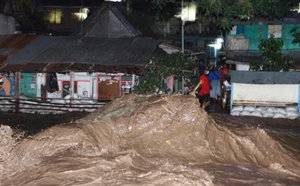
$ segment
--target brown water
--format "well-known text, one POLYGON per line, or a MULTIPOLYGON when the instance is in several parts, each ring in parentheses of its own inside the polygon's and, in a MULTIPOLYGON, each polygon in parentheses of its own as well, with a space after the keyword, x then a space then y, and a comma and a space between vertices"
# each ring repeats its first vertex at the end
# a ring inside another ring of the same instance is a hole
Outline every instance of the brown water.
POLYGON ((8 125, 9 120, 2 121, 0 136, 0 185, 29 186, 53 186, 58 185, 62 186, 73 185, 87 186, 110 185, 144 185, 148 186, 161 185, 202 185, 206 186, 213 185, 252 185, 275 185, 300 185, 300 135, 300 120, 273 120, 262 118, 234 117, 224 113, 213 113, 209 114, 200 108, 198 102, 194 97, 181 95, 163 96, 158 95, 140 96, 131 94, 115 100, 104 107, 84 117, 75 119, 65 118, 60 125, 56 125, 55 115, 53 118, 53 126, 35 134, 29 135, 12 130, 8 125))

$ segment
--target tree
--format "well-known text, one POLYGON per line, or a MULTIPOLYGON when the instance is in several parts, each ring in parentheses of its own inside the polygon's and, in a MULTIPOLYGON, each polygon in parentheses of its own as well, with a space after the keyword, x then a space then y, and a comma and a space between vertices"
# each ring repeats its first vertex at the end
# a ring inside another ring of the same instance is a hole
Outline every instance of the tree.
POLYGON ((282 52, 283 42, 284 41, 280 38, 274 38, 274 36, 271 37, 267 39, 261 39, 261 43, 257 46, 262 53, 263 58, 263 62, 259 63, 255 62, 251 62, 250 65, 250 69, 256 71, 288 71, 293 67, 293 63, 294 61, 292 55, 288 55, 284 56, 282 52))
MULTIPOLYGON (((218 20, 217 24, 220 29, 225 30, 230 30, 233 24, 233 19, 246 20, 250 20, 256 17, 262 17, 272 19, 277 18, 281 18, 286 15, 291 13, 291 9, 298 6, 299 2, 298 0, 195 0, 199 7, 201 11, 208 15, 212 15, 216 16, 218 20)), ((177 2, 178 4, 182 1, 178 0, 154 0, 152 1, 156 6, 154 7, 161 9, 161 10, 167 7, 169 3, 177 2)))
POLYGON ((292 42, 294 44, 298 44, 296 43, 300 44, 300 31, 298 29, 300 28, 296 27, 292 29, 291 29, 290 33, 292 34, 294 38, 292 42))
POLYGON ((162 57, 157 61, 153 60, 149 60, 146 66, 144 76, 145 76, 145 80, 135 87, 136 88, 132 91, 135 93, 140 94, 159 92, 166 93, 168 92, 168 88, 165 81, 168 76, 172 75, 175 77, 173 78, 181 79, 182 76, 187 77, 191 77, 192 73, 188 71, 190 70, 192 61, 186 56, 179 52, 177 53, 173 53, 169 55, 166 55, 162 57))

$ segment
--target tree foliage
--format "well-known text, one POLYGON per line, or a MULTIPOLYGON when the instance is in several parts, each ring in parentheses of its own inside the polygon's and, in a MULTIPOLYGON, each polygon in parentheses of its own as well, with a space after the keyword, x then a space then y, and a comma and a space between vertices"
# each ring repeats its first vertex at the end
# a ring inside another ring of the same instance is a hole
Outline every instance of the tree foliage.
POLYGON ((250 68, 255 71, 289 71, 293 66, 293 57, 290 55, 286 55, 284 56, 282 52, 282 48, 284 43, 282 39, 280 38, 274 38, 273 36, 267 39, 261 39, 261 43, 257 46, 262 53, 263 59, 264 59, 262 63, 252 62, 250 64, 250 68))
POLYGON ((181 79, 182 76, 187 77, 188 77, 192 74, 189 72, 191 65, 192 61, 186 56, 185 56, 181 53, 177 52, 179 53, 173 53, 169 55, 165 55, 157 61, 153 60, 149 60, 145 68, 144 75, 145 79, 142 83, 141 81, 138 86, 137 85, 133 91, 133 92, 139 94, 144 94, 158 92, 167 93, 168 89, 167 85, 165 81, 167 77, 171 75, 175 77, 173 78, 181 79))
POLYGON ((294 38, 292 42, 294 44, 300 44, 300 31, 298 27, 294 27, 296 28, 291 29, 291 31, 290 31, 294 38))
MULTIPOLYGON (((271 19, 280 18, 290 13, 291 8, 298 6, 299 2, 298 0, 195 0, 199 7, 200 12, 201 10, 206 15, 213 15, 217 17, 218 21, 217 25, 221 29, 226 30, 230 30, 233 24, 233 19, 246 20, 250 20, 256 17, 263 17, 271 19)), ((165 8, 171 3, 177 2, 178 5, 182 0, 152 0, 151 2, 158 8, 162 10, 165 8)))

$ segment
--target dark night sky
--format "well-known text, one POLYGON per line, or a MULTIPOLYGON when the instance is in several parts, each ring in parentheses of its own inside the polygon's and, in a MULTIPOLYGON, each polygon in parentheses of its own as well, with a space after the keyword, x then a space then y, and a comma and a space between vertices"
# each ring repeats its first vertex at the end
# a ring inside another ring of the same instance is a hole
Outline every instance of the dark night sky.
POLYGON ((0 9, 3 9, 7 1, 8 0, 1 0, 0 3, 0 9))
POLYGON ((105 1, 103 0, 40 0, 39 3, 40 4, 49 5, 66 6, 82 6, 80 5, 87 6, 99 6, 105 1))

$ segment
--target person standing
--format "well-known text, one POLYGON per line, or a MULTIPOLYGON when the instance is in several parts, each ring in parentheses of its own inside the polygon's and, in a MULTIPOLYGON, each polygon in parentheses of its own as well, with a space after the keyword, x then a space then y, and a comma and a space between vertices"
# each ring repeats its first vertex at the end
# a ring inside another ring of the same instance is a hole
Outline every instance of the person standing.
POLYGON ((222 82, 223 82, 227 79, 229 74, 228 75, 229 69, 227 68, 227 64, 225 63, 224 63, 222 68, 220 70, 222 76, 221 80, 222 78, 222 82))
POLYGON ((230 78, 227 78, 224 82, 223 80, 223 84, 222 82, 224 88, 223 91, 223 95, 222 106, 224 110, 226 107, 226 103, 228 100, 229 98, 230 100, 231 88, 231 82, 230 78))
POLYGON ((222 91, 222 95, 224 95, 226 89, 226 85, 225 87, 224 83, 229 77, 229 68, 228 70, 227 65, 228 64, 224 63, 222 68, 220 70, 222 78, 221 79, 222 91))
POLYGON ((199 101, 202 109, 206 109, 210 102, 210 82, 208 78, 209 71, 208 68, 205 68, 203 74, 201 75, 199 80, 200 86, 198 96, 199 94, 199 101))
POLYGON ((211 86, 212 87, 210 93, 210 97, 214 100, 212 101, 216 102, 218 97, 221 97, 221 80, 222 76, 221 73, 217 67, 218 66, 214 66, 210 73, 209 74, 208 78, 209 78, 211 86))

